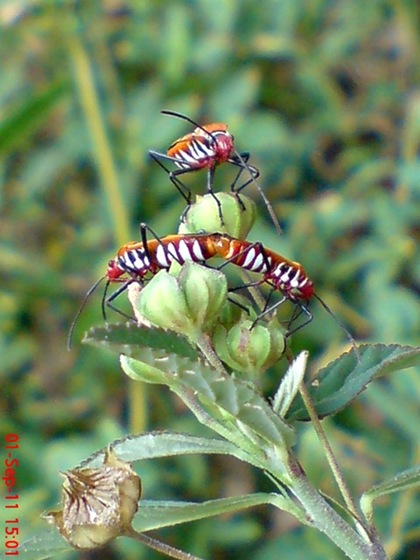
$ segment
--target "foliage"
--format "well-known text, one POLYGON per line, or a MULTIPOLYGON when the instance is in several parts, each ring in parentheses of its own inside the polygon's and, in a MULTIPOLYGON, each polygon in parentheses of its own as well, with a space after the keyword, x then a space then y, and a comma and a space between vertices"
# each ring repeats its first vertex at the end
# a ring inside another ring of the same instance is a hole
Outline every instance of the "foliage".
MULTIPOLYGON (((415 242, 419 177, 418 12, 414 2, 391 2, 272 0, 230 2, 222 0, 217 10, 212 1, 73 2, 60 0, 16 2, 4 0, 0 8, 2 79, 0 85, 1 220, 0 277, 2 432, 21 435, 19 474, 21 537, 45 528, 38 513, 58 501, 59 470, 65 470, 122 435, 158 428, 203 436, 192 417, 166 389, 125 383, 113 354, 77 344, 85 330, 101 323, 99 297, 95 295, 80 317, 72 353, 65 350, 68 327, 88 287, 105 272, 106 263, 120 245, 138 236, 137 222, 146 221, 161 235, 175 232, 184 203, 160 169, 148 162, 148 149, 164 150, 174 139, 190 130, 183 122, 158 114, 162 108, 177 110, 203 122, 227 121, 240 150, 249 150, 261 173, 261 184, 279 216, 285 235, 279 239, 259 199, 259 221, 251 237, 305 265, 322 297, 359 340, 412 346, 418 342, 418 302, 413 286, 420 269, 415 242)), ((352 491, 358 495, 418 462, 418 378, 409 370, 377 380, 355 402, 324 424, 352 491)), ((188 533, 177 527, 162 533, 176 545, 205 557, 241 558, 245 546, 250 557, 261 558, 292 554, 310 546, 314 557, 343 558, 323 537, 303 528, 296 546, 295 520, 260 507, 243 514, 188 525, 188 533)), ((264 477, 245 465, 219 457, 142 461, 139 471, 149 499, 190 502, 272 491, 264 477)), ((375 520, 389 556, 403 560, 419 540, 418 510, 410 492, 391 494, 375 508, 375 520)), ((343 333, 321 307, 314 305, 314 322, 293 337, 292 350, 309 349, 313 372, 337 357, 344 348, 343 333)), ((331 496, 337 495, 312 431, 301 426, 297 453, 313 484, 331 496)), ((120 558, 139 558, 139 548, 118 539, 112 547, 120 558)), ((266 374, 263 390, 272 396, 279 384, 277 369, 266 374)), ((203 175, 188 178, 194 192, 202 193, 203 175)), ((218 181, 229 183, 231 170, 220 170, 218 181)), ((156 555, 142 549, 144 558, 156 555)))

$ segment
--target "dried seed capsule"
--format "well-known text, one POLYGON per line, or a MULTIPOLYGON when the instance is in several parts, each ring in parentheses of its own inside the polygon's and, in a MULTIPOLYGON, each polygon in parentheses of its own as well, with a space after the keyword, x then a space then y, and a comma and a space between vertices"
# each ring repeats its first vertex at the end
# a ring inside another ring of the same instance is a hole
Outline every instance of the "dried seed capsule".
POLYGON ((98 468, 78 468, 62 473, 64 477, 62 488, 62 510, 50 511, 43 515, 46 520, 56 526, 64 538, 75 548, 86 549, 93 549, 104 545, 116 537, 125 533, 131 526, 131 522, 138 508, 138 501, 141 495, 141 482, 139 477, 126 462, 119 460, 112 450, 107 449, 102 467, 98 468))

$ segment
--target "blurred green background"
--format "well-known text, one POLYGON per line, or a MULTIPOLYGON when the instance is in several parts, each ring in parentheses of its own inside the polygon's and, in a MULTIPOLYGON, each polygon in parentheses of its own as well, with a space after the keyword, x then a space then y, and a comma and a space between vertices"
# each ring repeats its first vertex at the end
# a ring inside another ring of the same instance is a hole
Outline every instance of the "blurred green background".
MULTIPOLYGON (((417 344, 419 332, 419 308, 414 279, 420 277, 420 261, 415 251, 420 211, 420 11, 415 0, 356 0, 247 0, 37 1, 1 1, 0 6, 0 166, 1 179, 0 266, 1 432, 20 435, 18 483, 19 487, 21 540, 44 526, 38 514, 58 501, 60 482, 58 471, 67 469, 113 439, 140 429, 167 429, 200 433, 190 414, 163 388, 134 386, 121 374, 116 355, 79 345, 85 329, 101 322, 99 289, 78 321, 73 351, 65 350, 69 326, 87 289, 105 272, 107 262, 124 242, 139 237, 138 223, 145 220, 162 236, 176 231, 184 203, 163 172, 148 158, 148 149, 163 151, 176 138, 192 130, 187 123, 160 115, 160 109, 179 110, 202 123, 227 122, 240 151, 251 151, 251 161, 261 170, 261 183, 283 225, 284 236, 278 237, 257 192, 247 191, 259 204, 260 218, 250 237, 304 265, 321 295, 359 341, 417 344)), ((419 381, 410 370, 373 386, 348 410, 325 424, 353 492, 358 495, 371 485, 419 461, 418 411, 419 381)), ((244 514, 177 527, 159 534, 165 541, 208 559, 266 559, 291 555, 296 559, 340 559, 344 556, 317 533, 300 528, 291 517, 258 508, 244 514)), ((201 500, 271 488, 268 482, 235 460, 195 457, 138 464, 147 499, 201 500)), ((420 538, 419 511, 410 492, 379 501, 375 517, 390 557, 400 560, 418 559, 420 538)), ((313 305, 315 320, 293 338, 292 349, 309 348, 314 366, 338 355, 346 344, 345 335, 319 305, 313 305)), ((317 488, 336 494, 312 431, 303 426, 298 453, 317 488)), ((103 551, 71 554, 70 558, 158 558, 138 544, 118 541, 103 551)), ((203 193, 205 173, 186 178, 195 193, 203 193)), ((217 180, 228 185, 233 172, 229 168, 218 172, 217 180)))

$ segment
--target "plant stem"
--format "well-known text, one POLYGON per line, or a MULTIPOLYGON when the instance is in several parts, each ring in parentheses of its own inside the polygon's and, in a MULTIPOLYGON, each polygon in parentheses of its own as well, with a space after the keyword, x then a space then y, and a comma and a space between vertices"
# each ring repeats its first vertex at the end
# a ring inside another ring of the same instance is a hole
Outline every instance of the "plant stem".
POLYGON ((107 200, 116 240, 119 246, 129 238, 128 215, 121 194, 116 166, 103 117, 100 108, 99 96, 96 90, 92 69, 86 50, 79 35, 75 34, 69 37, 68 45, 74 69, 74 74, 79 91, 80 100, 92 140, 93 154, 96 161, 96 165, 107 200))
POLYGON ((264 468, 264 462, 258 459, 260 456, 259 451, 252 442, 241 434, 235 429, 234 433, 205 411, 197 401, 196 396, 182 387, 176 388, 172 387, 172 389, 193 413, 201 424, 211 429, 249 455, 249 459, 241 458, 244 460, 260 468, 264 468))
POLYGON ((183 551, 146 535, 144 533, 140 533, 131 528, 125 531, 126 536, 130 537, 144 544, 150 548, 159 552, 165 555, 178 560, 202 560, 202 559, 189 553, 183 551))
MULTIPOLYGON (((305 511, 312 527, 317 529, 326 535, 333 542, 352 560, 388 560, 384 549, 374 536, 370 535, 365 538, 346 523, 309 482, 303 470, 296 457, 289 452, 287 467, 291 482, 289 489, 295 496, 305 511)), ((277 466, 273 465, 270 469, 271 474, 278 477, 277 470, 284 478, 284 465, 277 466)))
POLYGON ((316 433, 321 444, 324 448, 327 460, 334 477, 348 509, 357 521, 363 526, 363 523, 353 501, 350 493, 328 440, 324 431, 304 382, 301 382, 299 389, 300 393, 311 420, 316 433))
POLYGON ((209 335, 203 334, 197 342, 197 346, 209 363, 223 378, 227 378, 228 374, 223 364, 213 349, 212 344, 210 340, 209 335))

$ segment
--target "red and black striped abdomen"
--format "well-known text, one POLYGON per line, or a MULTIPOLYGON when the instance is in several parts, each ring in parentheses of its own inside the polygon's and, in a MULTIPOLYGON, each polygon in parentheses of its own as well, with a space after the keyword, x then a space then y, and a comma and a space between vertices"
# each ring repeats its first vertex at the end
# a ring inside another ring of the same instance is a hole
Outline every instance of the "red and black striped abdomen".
POLYGON ((265 250, 268 259, 270 263, 270 268, 265 274, 265 280, 269 282, 291 300, 295 301, 300 299, 309 300, 314 293, 313 284, 304 270, 302 266, 298 263, 287 259, 281 255, 269 250, 265 250))
POLYGON ((213 234, 209 236, 218 255, 240 267, 253 272, 264 274, 264 281, 269 283, 276 289, 280 291, 288 298, 295 301, 299 299, 309 300, 314 293, 313 284, 300 264, 296 262, 291 261, 269 249, 265 249, 261 243, 254 243, 243 240, 238 240, 227 235, 219 234, 213 234))
POLYGON ((233 148, 233 137, 227 130, 227 126, 220 123, 203 126, 203 129, 197 128, 192 132, 176 140, 168 149, 167 154, 180 169, 189 170, 201 169, 215 166, 228 160, 233 148), (210 134, 205 134, 206 130, 210 134))
POLYGON ((203 263, 214 255, 211 248, 206 242, 208 235, 170 235, 159 240, 153 239, 148 241, 145 249, 143 242, 131 242, 121 247, 117 254, 117 257, 109 262, 107 274, 110 281, 123 281, 122 276, 127 275, 136 280, 141 280, 149 273, 154 274, 163 269, 169 269, 173 261, 183 264, 188 261, 203 263))
POLYGON ((204 263, 209 259, 215 255, 214 251, 211 246, 207 243, 208 234, 181 234, 177 235, 170 235, 163 238, 160 241, 152 240, 153 246, 150 250, 154 260, 160 268, 169 268, 173 261, 183 264, 187 261, 191 261, 199 263, 204 263))

